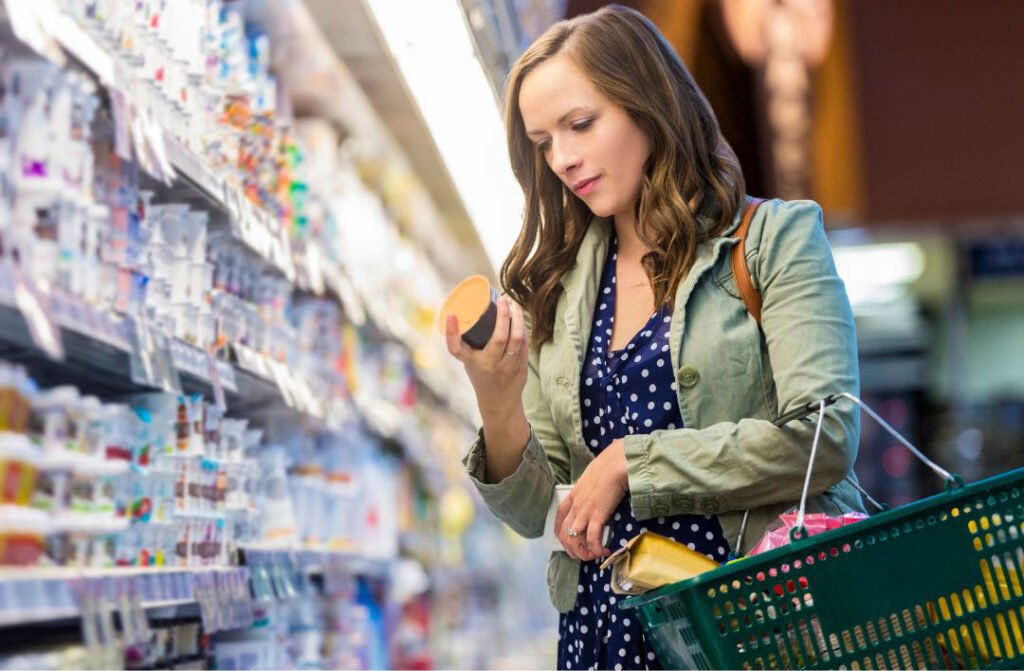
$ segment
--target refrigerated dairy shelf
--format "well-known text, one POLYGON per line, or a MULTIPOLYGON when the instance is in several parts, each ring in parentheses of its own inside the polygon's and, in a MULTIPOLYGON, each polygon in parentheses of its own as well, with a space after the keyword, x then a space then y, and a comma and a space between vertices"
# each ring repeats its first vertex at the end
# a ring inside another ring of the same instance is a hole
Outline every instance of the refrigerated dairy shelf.
POLYGON ((176 609, 197 604, 194 577, 201 574, 237 570, 224 567, 199 567, 149 568, 143 569, 127 567, 94 568, 45 567, 5 567, 0 570, 0 628, 76 619, 83 615, 82 601, 91 585, 106 591, 110 597, 132 595, 132 606, 148 611, 176 609))
POLYGON ((120 608, 122 601, 147 613, 171 611, 181 614, 183 609, 198 606, 203 594, 200 576, 233 576, 246 581, 247 593, 235 595, 240 599, 289 598, 293 587, 283 586, 283 572, 296 571, 310 577, 324 576, 326 571, 342 567, 347 574, 380 578, 387 575, 388 563, 377 558, 360 556, 356 553, 312 548, 283 548, 279 546, 247 545, 239 548, 240 566, 120 567, 95 568, 83 567, 0 567, 0 628, 79 619, 83 614, 82 602, 91 585, 120 608), (262 587, 253 584, 253 572, 265 566, 282 574, 262 582, 262 587), (272 595, 261 590, 276 590, 272 595))
MULTIPOLYGON (((209 166, 205 160, 161 128, 147 139, 160 145, 156 152, 165 156, 174 170, 177 184, 184 184, 218 212, 226 217, 233 236, 291 282, 297 292, 317 296, 328 296, 337 302, 351 321, 359 326, 369 320, 376 334, 401 345, 414 354, 420 346, 420 336, 404 321, 388 315, 376 315, 369 310, 354 281, 335 263, 328 263, 328 256, 314 240, 292 241, 283 228, 275 223, 271 214, 254 204, 209 166), (306 263, 296 263, 296 255, 302 255, 306 263)), ((53 45, 68 61, 81 68, 110 91, 119 90, 116 63, 100 44, 72 20, 56 10, 43 10, 42 20, 46 23, 53 45)), ((475 410, 463 399, 452 399, 450 389, 436 372, 416 367, 417 380, 432 398, 470 427, 476 424, 475 410)), ((10 23, 11 13, 0 3, 0 22, 6 35, 14 37, 10 23)))
POLYGON ((88 306, 79 306, 76 312, 84 322, 108 322, 107 329, 114 335, 106 341, 81 332, 81 324, 56 316, 64 357, 61 361, 52 360, 34 341, 24 315, 0 295, 0 351, 7 360, 31 360, 38 376, 47 383, 88 382, 88 386, 99 393, 114 395, 150 389, 181 393, 198 393, 215 400, 222 393, 227 406, 235 415, 257 419, 265 415, 271 405, 302 417, 308 426, 327 430, 340 428, 347 419, 359 417, 373 433, 398 445, 426 478, 432 491, 439 492, 443 489, 443 478, 434 459, 411 440, 403 440, 401 410, 385 400, 357 396, 324 408, 322 414, 287 403, 285 393, 293 397, 303 395, 286 389, 295 381, 286 374, 275 379, 263 357, 246 354, 235 364, 214 358, 192 345, 176 339, 168 339, 168 357, 162 362, 171 368, 145 382, 132 377, 133 350, 138 349, 125 321, 94 313, 88 306), (216 364, 218 381, 212 379, 209 367, 211 360, 216 364))
MULTIPOLYGON (((54 43, 34 47, 66 68, 48 75, 72 82, 88 97, 87 153, 96 172, 95 192, 52 190, 56 212, 66 202, 89 211, 93 229, 123 235, 126 247, 94 249, 68 261, 67 228, 58 231, 56 264, 13 263, 12 277, 0 277, 0 358, 19 364, 30 400, 64 386, 93 403, 123 406, 154 391, 171 392, 171 402, 203 404, 204 419, 226 409, 228 420, 264 437, 245 447, 245 466, 261 469, 249 519, 228 523, 215 560, 194 534, 175 537, 175 547, 148 538, 147 524, 166 524, 163 517, 138 513, 147 493, 116 494, 116 511, 128 531, 84 533, 55 523, 11 542, 31 543, 39 559, 9 551, 7 562, 107 563, 150 562, 153 552, 175 552, 188 567, 16 568, 0 571, 0 639, 23 647, 28 635, 62 635, 75 645, 96 613, 113 630, 131 626, 131 619, 202 621, 203 634, 246 629, 267 612, 290 608, 296 596, 347 608, 383 607, 400 567, 441 567, 438 510, 442 496, 458 485, 454 449, 476 421, 475 408, 451 377, 425 313, 439 279, 419 251, 402 240, 383 195, 365 181, 350 182, 380 209, 368 214, 342 200, 330 219, 310 209, 309 228, 281 201, 240 188, 252 184, 230 170, 217 174, 225 156, 195 142, 217 133, 184 133, 117 61, 125 51, 110 40, 109 24, 82 18, 80 25, 58 13, 39 32, 54 43), (178 267, 170 271, 162 251, 147 234, 170 221, 194 222, 176 208, 198 217, 208 238, 187 261, 212 271, 181 294, 178 267), (302 487, 306 476, 331 510, 352 510, 352 532, 323 533, 303 528, 312 498, 289 493, 270 514, 264 498, 273 486, 302 487), (347 256, 360 242, 346 238, 347 226, 381 226, 384 265, 392 249, 409 260, 422 292, 410 290, 402 275, 378 272, 377 255, 347 256), (245 543, 253 538, 320 538, 329 547, 285 547, 245 543), (206 599, 245 578, 244 608, 206 599), (138 107, 148 129, 126 142, 124 104, 138 107), (67 278, 90 271, 94 262, 107 273, 85 288, 67 278), (156 171, 131 148, 147 151, 150 142, 162 158, 156 171), (345 477, 345 486, 369 488, 361 496, 334 491, 345 477), (351 602, 351 584, 377 593, 351 602), (400 514, 375 516, 393 498, 400 514), (69 555, 59 553, 69 539, 82 545, 69 555), (220 276, 223 269, 244 269, 244 278, 220 276)), ((0 35, 5 55, 32 64, 28 50, 8 49, 10 5, 31 13, 73 4, 0 0, 0 35)), ((220 453, 187 449, 163 442, 165 460, 221 474, 220 453)), ((149 442, 134 442, 128 486, 157 487, 162 466, 140 460, 149 442)), ((189 509, 183 514, 210 529, 211 508, 189 509)), ((176 481, 191 497, 213 500, 189 490, 192 479, 176 481)), ((18 440, 41 436, 21 425, 18 440)), ((18 507, 43 506, 36 498, 18 501, 18 507)), ((31 228, 25 238, 53 241, 31 228)), ((57 521, 67 503, 55 505, 50 514, 57 521)), ((319 183, 304 173, 295 182, 319 183)), ((227 486, 228 496, 246 487, 227 486)))

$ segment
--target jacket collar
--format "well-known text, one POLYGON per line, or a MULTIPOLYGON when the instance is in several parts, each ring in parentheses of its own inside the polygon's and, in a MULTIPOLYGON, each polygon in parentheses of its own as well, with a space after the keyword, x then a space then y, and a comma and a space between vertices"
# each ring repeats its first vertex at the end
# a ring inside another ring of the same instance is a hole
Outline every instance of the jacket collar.
MULTIPOLYGON (((601 271, 607 254, 613 222, 609 217, 593 217, 589 224, 577 255, 575 265, 566 272, 561 279, 566 303, 565 315, 566 323, 580 357, 584 354, 586 345, 589 340, 592 318, 600 283, 601 271)), ((689 276, 680 283, 675 299, 676 311, 684 306, 697 281, 706 269, 715 263, 723 246, 730 246, 736 242, 732 236, 739 227, 743 212, 742 208, 737 213, 729 227, 719 236, 698 247, 696 256, 689 276)), ((743 203, 744 208, 750 198, 745 197, 743 203)))
POLYGON ((731 247, 739 241, 732 236, 737 232, 742 220, 743 213, 750 199, 749 195, 744 197, 741 206, 735 215, 730 225, 718 236, 709 240, 698 247, 694 262, 688 275, 679 285, 676 295, 676 309, 685 304, 694 286, 704 272, 717 261, 723 247, 731 247))
POLYGON ((577 254, 575 265, 566 272, 561 279, 566 307, 564 313, 567 327, 578 353, 582 357, 589 338, 593 312, 600 283, 601 273, 610 242, 613 219, 604 217, 593 217, 590 222, 577 254))

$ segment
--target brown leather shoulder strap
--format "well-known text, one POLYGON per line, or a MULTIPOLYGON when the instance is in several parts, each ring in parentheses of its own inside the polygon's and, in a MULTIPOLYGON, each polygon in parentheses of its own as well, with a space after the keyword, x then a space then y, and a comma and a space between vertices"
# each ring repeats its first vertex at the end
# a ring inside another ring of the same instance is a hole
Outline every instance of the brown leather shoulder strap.
POLYGON ((749 269, 746 263, 745 252, 745 241, 753 215, 757 208, 763 201, 762 199, 752 199, 746 206, 740 226, 736 234, 737 244, 733 247, 731 260, 735 280, 741 296, 749 313, 754 317, 760 327, 761 324, 762 298, 753 285, 749 269))

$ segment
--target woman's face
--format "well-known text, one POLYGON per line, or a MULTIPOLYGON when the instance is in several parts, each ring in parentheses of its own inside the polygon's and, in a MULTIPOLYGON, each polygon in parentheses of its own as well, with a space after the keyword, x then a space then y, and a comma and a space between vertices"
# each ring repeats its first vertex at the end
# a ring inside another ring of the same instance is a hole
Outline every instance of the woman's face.
POLYGON ((640 189, 644 165, 651 153, 650 140, 624 109, 604 96, 566 55, 559 54, 543 63, 527 75, 522 82, 518 103, 528 137, 542 152, 548 165, 558 178, 599 217, 632 217, 640 189))

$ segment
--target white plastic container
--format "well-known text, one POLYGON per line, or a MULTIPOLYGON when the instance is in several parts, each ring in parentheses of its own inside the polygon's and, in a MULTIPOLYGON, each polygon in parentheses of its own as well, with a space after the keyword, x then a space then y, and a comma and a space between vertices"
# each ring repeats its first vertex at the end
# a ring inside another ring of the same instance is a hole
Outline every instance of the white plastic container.
MULTIPOLYGON (((565 499, 572 490, 573 485, 556 485, 545 523, 545 529, 542 538, 546 549, 551 552, 564 551, 564 548, 556 536, 554 527, 558 507, 565 499)), ((602 537, 602 545, 606 547, 610 539, 610 527, 606 525, 603 530, 602 537)))

